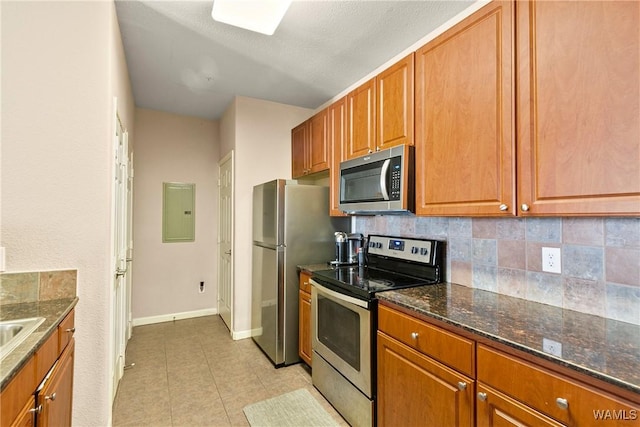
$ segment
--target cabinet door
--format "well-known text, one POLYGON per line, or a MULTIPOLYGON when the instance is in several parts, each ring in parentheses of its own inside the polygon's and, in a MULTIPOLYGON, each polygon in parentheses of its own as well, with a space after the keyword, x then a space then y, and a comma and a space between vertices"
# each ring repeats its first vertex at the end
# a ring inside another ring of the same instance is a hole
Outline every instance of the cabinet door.
POLYGON ((475 215, 490 216, 515 214, 514 145, 513 76, 513 6, 511 2, 492 2, 421 48, 416 53, 416 213, 424 215, 475 215))
POLYGON ((474 384, 472 380, 398 342, 379 331, 377 337, 378 372, 378 399, 377 406, 378 426, 472 426, 474 421, 474 405, 473 400, 474 384))
POLYGON ((350 159, 365 155, 376 150, 375 131, 375 124, 376 120, 375 113, 375 78, 365 83, 347 95, 347 140, 345 154, 345 159, 350 159))
POLYGON ((329 135, 331 151, 330 182, 330 215, 333 216, 346 216, 339 208, 340 170, 340 162, 344 160, 343 150, 346 139, 346 97, 331 105, 328 110, 329 135))
POLYGON ((518 122, 518 205, 524 215, 559 215, 578 214, 601 215, 637 215, 640 211, 640 68, 639 60, 640 50, 640 3, 636 1, 586 1, 517 2, 518 122))
POLYGON ((310 367, 312 363, 311 352, 311 295, 308 293, 301 290, 299 292, 299 354, 303 361, 305 361, 310 367))
POLYGON ((477 395, 477 403, 476 410, 478 427, 488 427, 505 426, 522 427, 529 426, 533 427, 542 426, 561 426, 563 425, 541 414, 533 409, 498 392, 478 382, 477 395))
POLYGON ((328 121, 327 110, 325 109, 312 117, 309 121, 309 152, 308 156, 309 164, 309 173, 314 173, 326 170, 329 168, 329 154, 328 131, 328 121))
POLYGON ((3 426, 11 425, 19 420, 16 418, 21 416, 25 404, 31 397, 38 384, 36 377, 36 362, 35 357, 31 357, 16 375, 0 393, 0 425, 3 426))
POLYGON ((39 404, 42 404, 42 413, 37 417, 38 423, 38 427, 58 427, 71 426, 73 381, 73 370, 74 360, 75 340, 72 338, 53 369, 49 378, 45 384, 39 395, 39 404))
POLYGON ((27 403, 20 412, 14 421, 12 422, 11 427, 30 427, 34 426, 35 415, 37 411, 35 407, 35 396, 31 395, 27 403))
POLYGON ((292 143, 291 147, 292 157, 292 178, 298 178, 308 173, 308 161, 307 156, 308 150, 307 146, 308 136, 308 123, 306 121, 292 129, 292 143))
POLYGON ((382 150, 403 144, 414 145, 414 53, 411 54, 381 73, 376 78, 376 90, 377 114, 376 135, 377 149, 382 150))

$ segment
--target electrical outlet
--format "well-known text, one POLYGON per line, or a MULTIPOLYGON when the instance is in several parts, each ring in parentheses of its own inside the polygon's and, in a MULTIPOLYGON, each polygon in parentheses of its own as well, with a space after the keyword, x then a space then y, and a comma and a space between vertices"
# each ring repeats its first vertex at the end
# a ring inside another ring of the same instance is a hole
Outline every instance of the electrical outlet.
POLYGON ((558 357, 562 357, 562 344, 553 340, 545 338, 543 338, 543 351, 547 353, 558 357))
POLYGON ((205 286, 204 281, 201 281, 199 287, 199 293, 204 293, 205 291, 205 286))
POLYGON ((561 272, 561 248, 542 247, 542 271, 560 274, 561 272))

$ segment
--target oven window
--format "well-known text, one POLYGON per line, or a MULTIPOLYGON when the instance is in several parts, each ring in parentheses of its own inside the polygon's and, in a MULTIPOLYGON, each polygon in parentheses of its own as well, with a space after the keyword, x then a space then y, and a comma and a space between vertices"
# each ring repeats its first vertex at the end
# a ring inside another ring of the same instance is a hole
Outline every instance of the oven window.
POLYGON ((358 371, 360 371, 360 317, 358 313, 320 295, 317 296, 317 328, 318 340, 351 366, 358 371))

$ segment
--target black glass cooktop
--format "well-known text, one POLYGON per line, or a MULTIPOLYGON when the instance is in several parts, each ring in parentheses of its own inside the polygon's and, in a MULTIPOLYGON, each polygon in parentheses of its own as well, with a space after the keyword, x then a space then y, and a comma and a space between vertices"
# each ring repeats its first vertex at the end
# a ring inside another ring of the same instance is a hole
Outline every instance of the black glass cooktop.
POLYGON ((331 269, 315 271, 313 273, 313 278, 322 284, 342 293, 350 294, 365 299, 372 299, 376 292, 405 288, 437 283, 437 282, 422 278, 397 273, 370 267, 360 267, 355 265, 353 266, 342 266, 331 269))

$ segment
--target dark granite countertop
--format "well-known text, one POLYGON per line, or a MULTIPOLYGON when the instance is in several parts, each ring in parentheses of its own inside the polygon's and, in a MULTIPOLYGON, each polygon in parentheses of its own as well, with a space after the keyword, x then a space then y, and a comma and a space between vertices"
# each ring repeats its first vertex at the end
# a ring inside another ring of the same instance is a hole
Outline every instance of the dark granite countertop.
POLYGON ((34 353, 45 341, 53 332, 57 326, 78 302, 78 297, 34 302, 3 305, 0 310, 0 321, 4 321, 24 318, 39 317, 44 317, 45 321, 19 345, 3 358, 0 362, 0 390, 4 389, 9 382, 19 371, 34 353))
POLYGON ((313 273, 315 271, 325 270, 333 268, 330 264, 326 263, 319 263, 317 264, 313 264, 299 265, 297 266, 300 271, 304 271, 309 273, 313 273))
POLYGON ((515 348, 605 381, 636 393, 640 393, 640 326, 490 292, 449 283, 377 293, 378 299, 391 302, 410 310, 515 348), (561 343, 561 356, 557 357, 543 351, 543 338, 561 343))

